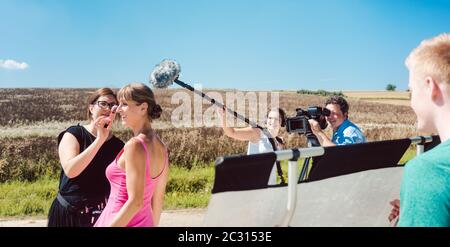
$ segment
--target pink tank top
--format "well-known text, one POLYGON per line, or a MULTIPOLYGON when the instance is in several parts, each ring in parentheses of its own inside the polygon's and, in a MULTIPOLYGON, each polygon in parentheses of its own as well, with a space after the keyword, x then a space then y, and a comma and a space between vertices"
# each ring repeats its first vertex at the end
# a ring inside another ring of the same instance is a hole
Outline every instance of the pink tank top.
MULTIPOLYGON (((111 189, 109 198, 105 208, 93 227, 100 227, 109 226, 112 221, 128 199, 128 195, 126 185, 126 172, 118 165, 118 161, 124 150, 123 148, 112 163, 106 168, 106 176, 110 183, 111 189)), ((166 161, 163 169, 157 177, 152 178, 150 174, 150 157, 145 143, 141 138, 136 137, 141 143, 145 150, 146 156, 146 182, 144 192, 144 203, 142 207, 130 221, 127 225, 127 227, 149 227, 154 226, 153 217, 153 213, 151 205, 151 200, 158 180, 168 164, 167 151, 166 154, 166 161)))

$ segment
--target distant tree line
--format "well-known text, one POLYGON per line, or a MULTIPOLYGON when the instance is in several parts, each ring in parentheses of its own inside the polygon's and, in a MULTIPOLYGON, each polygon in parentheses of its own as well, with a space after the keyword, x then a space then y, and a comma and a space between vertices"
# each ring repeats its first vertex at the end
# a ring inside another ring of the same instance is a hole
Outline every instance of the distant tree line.
POLYGON ((395 91, 396 90, 396 86, 392 84, 388 84, 386 87, 386 90, 389 91, 395 91))
POLYGON ((312 95, 327 96, 340 96, 345 97, 345 95, 341 92, 343 91, 333 91, 319 90, 313 91, 315 90, 309 90, 301 89, 296 91, 298 92, 296 93, 301 94, 308 94, 312 95))

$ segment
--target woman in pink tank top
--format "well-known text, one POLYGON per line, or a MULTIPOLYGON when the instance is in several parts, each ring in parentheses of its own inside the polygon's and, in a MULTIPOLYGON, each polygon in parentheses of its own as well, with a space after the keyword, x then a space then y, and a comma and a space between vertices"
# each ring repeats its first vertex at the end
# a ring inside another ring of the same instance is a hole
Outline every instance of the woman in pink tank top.
POLYGON ((134 137, 130 139, 106 170, 106 174, 111 186, 111 192, 106 206, 94 226, 99 227, 110 226, 149 227, 158 225, 163 205, 165 188, 168 178, 168 154, 166 146, 153 131, 151 125, 152 120, 158 118, 162 112, 161 108, 155 101, 154 95, 150 88, 141 83, 133 83, 124 87, 118 92, 119 106, 117 110, 121 117, 122 124, 133 131, 134 137))

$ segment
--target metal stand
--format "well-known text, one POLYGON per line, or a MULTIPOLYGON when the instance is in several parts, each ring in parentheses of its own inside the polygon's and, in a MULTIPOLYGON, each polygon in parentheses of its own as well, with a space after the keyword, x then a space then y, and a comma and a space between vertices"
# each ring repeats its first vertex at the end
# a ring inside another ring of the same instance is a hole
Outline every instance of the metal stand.
POLYGON ((424 153, 424 144, 417 144, 416 149, 416 155, 420 155, 420 154, 424 153))
MULTIPOLYGON (((308 170, 311 157, 307 157, 304 161, 301 172, 299 177, 298 182, 304 181, 306 178, 306 177, 308 170)), ((320 143, 317 138, 313 133, 307 133, 306 136, 308 143, 308 147, 320 147, 320 143)))
POLYGON ((416 156, 424 153, 425 151, 425 144, 433 142, 433 136, 417 136, 419 137, 414 137, 410 138, 412 143, 416 143, 416 156))
MULTIPOLYGON (((290 222, 295 211, 297 199, 297 162, 300 157, 300 151, 298 150, 292 150, 292 154, 293 158, 289 159, 288 166, 288 173, 287 202, 286 213, 281 222, 280 226, 285 226, 283 227, 289 226, 289 222, 290 222)), ((278 161, 278 156, 277 159, 278 161)))
POLYGON ((289 226, 289 222, 290 222, 295 211, 297 198, 297 160, 289 160, 288 167, 288 181, 287 194, 288 192, 287 202, 286 213, 280 225, 280 226, 285 227, 289 226))

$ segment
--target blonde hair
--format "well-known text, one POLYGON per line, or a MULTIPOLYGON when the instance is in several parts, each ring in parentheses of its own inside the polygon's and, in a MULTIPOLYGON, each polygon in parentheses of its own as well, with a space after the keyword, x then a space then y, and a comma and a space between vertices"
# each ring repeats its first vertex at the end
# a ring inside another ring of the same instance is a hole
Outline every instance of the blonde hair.
POLYGON ((160 117, 162 110, 160 106, 156 103, 154 95, 152 91, 149 87, 142 83, 131 83, 121 88, 117 94, 117 98, 121 101, 125 100, 126 101, 132 100, 140 104, 144 103, 144 102, 148 104, 147 113, 150 120, 156 119, 160 117))
POLYGON ((427 40, 422 41, 421 44, 412 51, 405 61, 406 66, 410 69, 415 69, 420 73, 425 76, 431 76, 439 82, 443 82, 450 83, 450 34, 446 33, 442 33, 442 34, 427 40))

